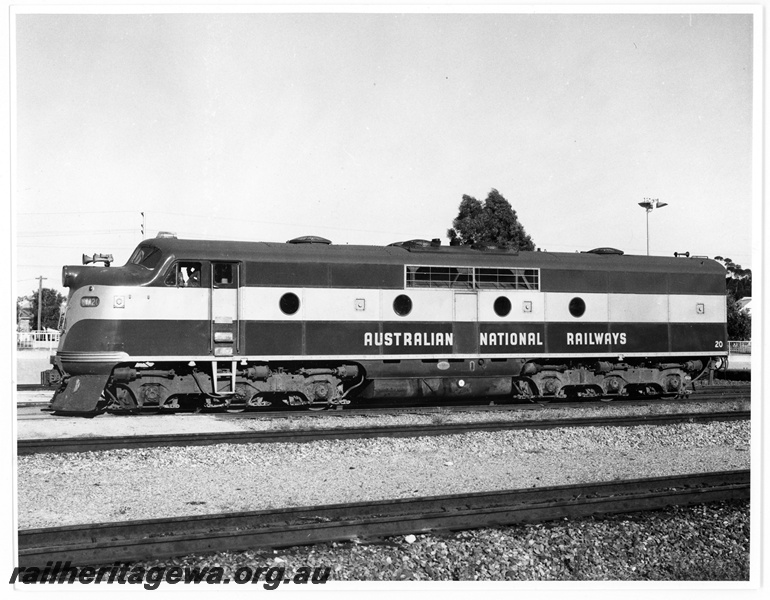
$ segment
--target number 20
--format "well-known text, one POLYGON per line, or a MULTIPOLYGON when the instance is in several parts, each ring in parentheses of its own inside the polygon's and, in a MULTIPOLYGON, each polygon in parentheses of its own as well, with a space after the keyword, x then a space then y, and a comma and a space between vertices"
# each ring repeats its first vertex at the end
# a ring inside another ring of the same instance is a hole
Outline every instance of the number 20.
POLYGON ((724 344, 724 342, 722 341, 716 341, 715 344, 715 348, 723 348, 724 344))

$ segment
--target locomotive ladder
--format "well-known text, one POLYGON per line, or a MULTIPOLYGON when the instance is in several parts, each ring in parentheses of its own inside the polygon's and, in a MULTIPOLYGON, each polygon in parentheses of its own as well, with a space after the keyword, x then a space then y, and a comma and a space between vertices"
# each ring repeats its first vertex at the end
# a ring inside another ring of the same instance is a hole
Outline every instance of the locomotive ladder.
POLYGON ((215 394, 234 394, 236 389, 236 376, 237 360, 230 361, 230 366, 229 370, 224 369, 220 370, 219 365, 220 363, 225 361, 214 361, 211 362, 212 368, 212 387, 215 394), (223 375, 230 378, 230 387, 229 391, 220 391, 218 388, 219 375, 223 375))

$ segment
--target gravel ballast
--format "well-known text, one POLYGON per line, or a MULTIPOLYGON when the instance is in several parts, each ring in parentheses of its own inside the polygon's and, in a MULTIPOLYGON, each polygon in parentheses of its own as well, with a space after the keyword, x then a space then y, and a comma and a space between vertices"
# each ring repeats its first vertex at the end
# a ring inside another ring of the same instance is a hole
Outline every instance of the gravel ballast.
POLYGON ((739 422, 693 423, 659 426, 562 428, 549 430, 523 430, 415 438, 322 441, 299 444, 263 444, 121 450, 87 453, 22 455, 18 460, 18 500, 20 529, 92 522, 154 518, 223 512, 497 490, 749 468, 750 422, 739 422))
POLYGON ((662 580, 677 581, 746 581, 749 577, 749 504, 745 500, 688 507, 675 507, 644 513, 615 515, 450 533, 401 536, 370 543, 361 540, 273 550, 257 549, 244 552, 229 552, 134 563, 146 569, 159 566, 222 567, 228 579, 241 567, 284 569, 288 578, 300 567, 329 568, 329 581, 516 581, 581 580, 604 581, 617 580, 640 581, 662 580))

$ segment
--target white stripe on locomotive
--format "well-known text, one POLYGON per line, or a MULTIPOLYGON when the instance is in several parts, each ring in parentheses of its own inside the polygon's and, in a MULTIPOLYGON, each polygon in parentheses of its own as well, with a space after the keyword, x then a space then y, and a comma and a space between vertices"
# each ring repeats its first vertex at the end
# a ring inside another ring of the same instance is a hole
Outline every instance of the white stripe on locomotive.
MULTIPOLYGON (((718 295, 604 294, 590 293, 582 294, 507 290, 477 291, 477 315, 480 322, 518 323, 563 322, 585 323, 594 322, 675 323, 723 323, 726 319, 725 297, 718 295), (494 301, 501 296, 507 297, 512 305, 510 313, 502 318, 494 312, 494 301), (585 315, 575 318, 569 312, 570 299, 581 297, 586 303, 585 315)), ((239 318, 250 321, 292 321, 453 322, 455 318, 455 291, 450 289, 424 289, 396 290, 318 288, 289 288, 247 287, 241 289, 239 295, 239 318), (293 315, 285 315, 279 308, 280 298, 287 293, 295 293, 300 299, 300 309, 293 315), (407 316, 398 316, 393 309, 393 300, 403 293, 412 299, 412 310, 407 316)), ((67 315, 67 327, 82 319, 156 320, 210 320, 210 291, 206 288, 172 288, 109 286, 94 286, 92 291, 82 287, 73 293, 67 315), (79 306, 82 296, 97 296, 100 300, 99 306, 86 308, 79 306)), ((467 315, 460 320, 473 321, 467 315)))

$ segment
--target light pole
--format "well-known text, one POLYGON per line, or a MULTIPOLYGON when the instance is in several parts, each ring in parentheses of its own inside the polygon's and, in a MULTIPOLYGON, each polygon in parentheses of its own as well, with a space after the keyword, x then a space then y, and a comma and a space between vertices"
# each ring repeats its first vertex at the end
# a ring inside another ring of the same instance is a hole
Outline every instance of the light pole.
POLYGON ((643 202, 638 203, 641 207, 645 208, 646 212, 646 237, 647 257, 650 253, 649 244, 649 216, 650 212, 656 208, 661 208, 667 205, 667 203, 661 202, 657 199, 645 198, 643 202))

